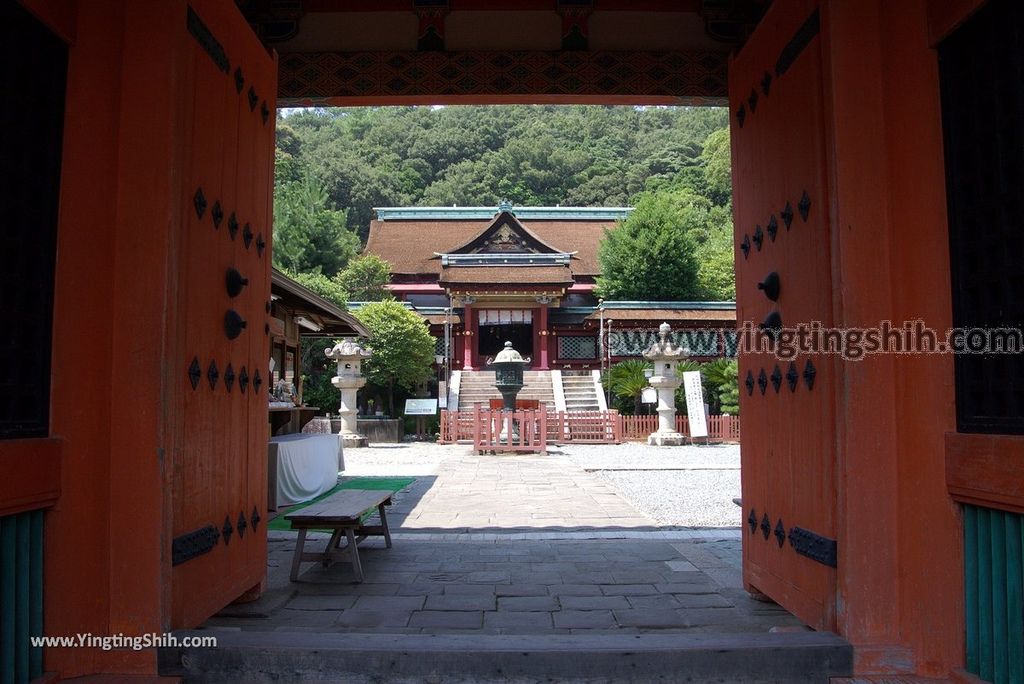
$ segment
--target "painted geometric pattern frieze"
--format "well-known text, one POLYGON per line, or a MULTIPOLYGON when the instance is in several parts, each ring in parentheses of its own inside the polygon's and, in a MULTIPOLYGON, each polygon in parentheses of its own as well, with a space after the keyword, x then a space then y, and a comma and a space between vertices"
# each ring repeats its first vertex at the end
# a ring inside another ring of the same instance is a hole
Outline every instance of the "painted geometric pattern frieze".
POLYGON ((563 359, 592 359, 597 357, 597 341, 595 337, 589 336, 560 336, 558 339, 558 358, 563 359))
POLYGON ((280 57, 278 102, 283 106, 326 104, 349 97, 460 95, 522 95, 526 94, 636 96, 678 98, 680 102, 721 105, 727 102, 727 53, 705 51, 640 52, 521 52, 412 52, 290 53, 280 57))
MULTIPOLYGON (((618 357, 630 357, 639 356, 658 339, 658 333, 653 330, 623 330, 610 332, 608 340, 611 354, 618 357)), ((687 348, 692 356, 720 356, 722 331, 711 329, 670 333, 669 337, 675 344, 687 348)), ((724 331, 726 356, 735 356, 736 342, 735 331, 724 331), (731 353, 729 346, 730 334, 733 334, 731 353)))

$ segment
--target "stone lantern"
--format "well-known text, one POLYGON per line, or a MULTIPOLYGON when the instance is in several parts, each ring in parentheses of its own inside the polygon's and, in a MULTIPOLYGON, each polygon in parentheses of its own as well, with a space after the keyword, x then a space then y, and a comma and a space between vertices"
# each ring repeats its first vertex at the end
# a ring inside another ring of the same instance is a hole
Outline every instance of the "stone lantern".
POLYGON ((647 444, 662 446, 685 444, 685 437, 675 430, 675 391, 682 383, 682 377, 675 372, 680 361, 689 357, 689 349, 673 344, 668 338, 671 328, 666 322, 659 327, 659 339, 643 352, 643 357, 654 363, 654 373, 648 383, 657 390, 659 423, 658 430, 649 436, 647 444))
MULTIPOLYGON (((516 409, 516 398, 524 383, 524 369, 531 359, 525 359, 514 349, 510 341, 505 341, 504 348, 489 364, 495 369, 495 386, 503 396, 503 412, 510 412, 516 409)), ((513 440, 518 438, 518 429, 514 422, 503 420, 499 441, 507 443, 509 438, 508 431, 508 423, 512 423, 513 440)))
POLYGON ((358 389, 364 386, 368 380, 361 374, 361 361, 370 356, 371 351, 360 346, 355 338, 346 338, 339 341, 334 347, 325 350, 325 356, 337 363, 337 375, 331 379, 332 385, 340 390, 341 395, 339 415, 341 425, 339 433, 345 447, 357 447, 366 446, 366 438, 357 432, 357 406, 356 397, 358 389))

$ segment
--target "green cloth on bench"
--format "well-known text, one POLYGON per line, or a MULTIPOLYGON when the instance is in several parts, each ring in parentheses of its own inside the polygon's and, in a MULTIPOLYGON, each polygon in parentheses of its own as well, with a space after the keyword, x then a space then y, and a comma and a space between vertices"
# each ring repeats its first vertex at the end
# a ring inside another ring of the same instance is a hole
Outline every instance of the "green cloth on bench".
MULTIPOLYGON (((285 519, 285 515, 299 510, 324 499, 343 489, 385 490, 397 492, 415 482, 416 478, 412 477, 355 477, 345 480, 328 491, 307 502, 286 507, 282 507, 279 511, 279 515, 270 521, 267 529, 278 531, 292 531, 291 523, 285 519)), ((365 513, 363 517, 364 520, 377 511, 373 510, 365 513)), ((329 528, 323 531, 331 531, 329 528)))

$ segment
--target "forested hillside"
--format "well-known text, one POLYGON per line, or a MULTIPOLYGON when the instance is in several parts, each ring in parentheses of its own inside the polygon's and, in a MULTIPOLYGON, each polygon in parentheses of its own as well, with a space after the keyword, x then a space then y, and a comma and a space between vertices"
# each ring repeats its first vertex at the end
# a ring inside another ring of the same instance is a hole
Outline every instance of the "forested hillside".
POLYGON ((602 287, 607 295, 622 298, 727 299, 733 297, 728 122, 726 110, 709 108, 652 108, 573 106, 452 106, 305 110, 280 117, 278 122, 275 209, 275 259, 279 265, 299 273, 319 270, 328 278, 334 277, 358 251, 376 206, 495 206, 504 198, 519 206, 637 206, 636 220, 627 221, 619 241, 609 241, 603 260, 609 272, 602 287), (681 252, 683 261, 662 274, 650 263, 681 252), (634 253, 638 246, 664 250, 646 259, 634 253), (666 281, 648 297, 642 295, 652 279, 666 281), (615 250, 628 250, 632 258, 624 259, 615 250), (647 265, 631 277, 635 263, 647 265))

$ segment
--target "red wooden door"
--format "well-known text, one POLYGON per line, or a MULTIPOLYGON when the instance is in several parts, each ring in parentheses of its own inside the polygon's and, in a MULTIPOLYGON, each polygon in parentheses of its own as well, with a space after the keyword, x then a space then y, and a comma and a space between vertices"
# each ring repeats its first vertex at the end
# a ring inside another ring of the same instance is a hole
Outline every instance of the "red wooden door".
POLYGON ((185 225, 180 233, 177 316, 181 391, 179 447, 173 460, 172 627, 193 626, 262 582, 266 567, 267 367, 269 356, 267 310, 270 294, 270 252, 276 63, 262 47, 231 3, 193 2, 181 20, 187 46, 183 67, 183 194, 185 225))
MULTIPOLYGON (((833 321, 822 66, 816 3, 807 1, 774 5, 730 68, 738 320, 760 325, 775 313, 785 328, 818 322, 825 328, 833 321), (760 287, 773 272, 779 279, 778 299, 769 298, 770 284, 760 287)), ((779 358, 776 352, 790 347, 788 334, 784 333, 775 351, 743 352, 740 357, 742 436, 742 492, 744 527, 744 578, 748 586, 771 596, 815 628, 832 629, 835 624, 835 506, 834 461, 836 435, 833 397, 835 360, 817 353, 800 353, 792 358, 779 358)))

